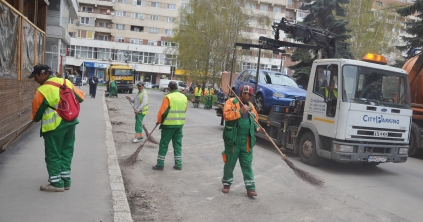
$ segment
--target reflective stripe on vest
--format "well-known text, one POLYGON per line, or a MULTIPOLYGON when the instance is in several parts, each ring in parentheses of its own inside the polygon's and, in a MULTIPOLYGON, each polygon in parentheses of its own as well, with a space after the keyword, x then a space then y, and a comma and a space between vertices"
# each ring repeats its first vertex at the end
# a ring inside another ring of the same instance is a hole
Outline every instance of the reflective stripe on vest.
MULTIPOLYGON (((333 89, 332 91, 336 99, 338 96, 338 94, 336 89, 333 89)), ((329 92, 328 88, 325 88, 325 92, 327 99, 329 96, 329 92)))
MULTIPOLYGON (((146 115, 148 112, 148 100, 146 104, 142 109, 141 112, 142 115, 146 115)), ((143 90, 139 97, 140 101, 140 104, 142 104, 143 100, 143 95, 148 93, 144 90, 143 90)))
MULTIPOLYGON (((48 107, 43 114, 42 119, 42 124, 41 129, 43 133, 51 131, 56 129, 60 124, 62 119, 58 114, 56 111, 49 107, 48 107)), ((45 98, 50 106, 56 108, 58 108, 58 104, 60 100, 59 92, 60 92, 59 88, 55 86, 47 84, 43 84, 37 89, 45 98)), ((52 78, 47 79, 47 81, 58 83, 58 84, 63 85, 65 79, 54 77, 52 78)), ((66 84, 66 85, 73 90, 73 84, 68 80, 67 79, 66 84)))
POLYGON ((170 104, 169 106, 170 108, 168 114, 163 122, 163 125, 184 125, 185 121, 187 104, 188 103, 187 98, 186 96, 178 92, 172 92, 165 96, 169 99, 170 104))
POLYGON ((195 92, 194 95, 197 96, 201 96, 202 92, 202 89, 200 88, 195 88, 195 92))

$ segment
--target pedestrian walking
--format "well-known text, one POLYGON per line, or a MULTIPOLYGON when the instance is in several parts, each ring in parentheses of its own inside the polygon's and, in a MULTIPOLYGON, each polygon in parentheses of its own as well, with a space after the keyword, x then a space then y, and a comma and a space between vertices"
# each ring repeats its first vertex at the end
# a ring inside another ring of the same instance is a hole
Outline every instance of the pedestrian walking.
POLYGON ((95 100, 97 86, 99 81, 96 74, 95 74, 89 79, 90 85, 91 98, 94 98, 95 100))
MULTIPOLYGON (((32 78, 40 84, 35 94, 32 104, 32 120, 36 122, 41 121, 41 135, 44 139, 45 149, 45 160, 49 177, 49 185, 39 187, 41 191, 54 192, 62 192, 70 189, 71 181, 70 172, 71 174, 71 165, 74 149, 76 123, 79 123, 77 119, 67 122, 61 118, 53 107, 57 108, 60 100, 60 88, 49 84, 46 81, 63 85, 65 80, 62 78, 52 77, 50 68, 46 65, 37 65, 33 67, 33 71, 28 78, 32 78)), ((70 81, 66 81, 66 86, 73 90, 75 96, 80 103, 84 100, 84 93, 75 87, 70 81)))
POLYGON ((126 97, 133 105, 135 116, 135 137, 133 140, 134 143, 140 142, 143 138, 142 129, 142 122, 145 116, 148 112, 148 97, 147 92, 145 89, 145 85, 142 81, 137 83, 138 93, 132 98, 131 98, 127 95, 126 97))
POLYGON ((241 86, 241 94, 240 96, 241 102, 248 105, 241 106, 237 98, 228 99, 225 104, 223 113, 225 121, 225 126, 223 136, 225 149, 222 154, 224 165, 224 174, 222 180, 223 185, 222 192, 225 193, 229 193, 230 187, 233 181, 233 173, 237 160, 239 159, 242 172, 243 173, 244 183, 247 190, 247 195, 251 197, 256 196, 254 176, 252 168, 253 148, 256 142, 255 131, 263 131, 263 129, 257 126, 249 113, 250 112, 254 115, 256 120, 258 120, 258 114, 252 103, 249 102, 254 91, 252 87, 247 85, 241 86))
POLYGON ((117 85, 115 81, 114 80, 110 80, 109 85, 109 90, 110 92, 109 97, 115 96, 118 97, 117 89, 117 85))
POLYGON ((168 149, 169 142, 172 140, 174 151, 174 158, 175 164, 173 168, 177 170, 182 170, 182 129, 185 122, 185 119, 188 101, 186 96, 178 91, 178 84, 174 81, 170 81, 168 85, 168 89, 169 93, 165 97, 162 102, 161 107, 158 113, 156 125, 161 124, 160 128, 161 130, 161 136, 158 154, 157 163, 156 165, 152 167, 155 170, 164 170, 164 163, 165 159, 168 149))
POLYGON ((89 86, 89 95, 92 99, 92 86, 93 82, 92 81, 92 77, 90 77, 88 82, 89 86))

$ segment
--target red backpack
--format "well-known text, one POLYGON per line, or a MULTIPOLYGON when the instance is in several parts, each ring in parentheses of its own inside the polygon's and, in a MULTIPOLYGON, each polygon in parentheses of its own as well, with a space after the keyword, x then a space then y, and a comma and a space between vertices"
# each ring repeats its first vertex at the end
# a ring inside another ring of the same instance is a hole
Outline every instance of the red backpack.
POLYGON ((65 78, 63 85, 61 85, 57 83, 49 81, 47 81, 43 84, 47 84, 52 85, 58 87, 60 91, 59 92, 60 100, 58 104, 58 108, 56 109, 53 107, 49 107, 55 110, 61 118, 68 122, 70 122, 74 120, 78 117, 80 110, 80 106, 79 102, 75 96, 73 90, 66 85, 66 80, 65 78))

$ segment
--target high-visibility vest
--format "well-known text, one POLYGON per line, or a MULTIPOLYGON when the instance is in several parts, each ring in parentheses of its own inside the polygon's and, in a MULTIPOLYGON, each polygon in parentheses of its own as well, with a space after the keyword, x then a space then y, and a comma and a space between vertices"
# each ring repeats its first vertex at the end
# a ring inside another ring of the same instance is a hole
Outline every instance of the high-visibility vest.
MULTIPOLYGON (((338 96, 338 94, 336 89, 333 89, 332 91, 336 99, 338 96)), ((327 99, 329 96, 329 92, 328 88, 325 88, 325 92, 327 99)))
POLYGON ((185 121, 186 114, 186 110, 188 102, 187 97, 179 92, 172 92, 165 96, 169 99, 170 104, 169 105, 170 108, 168 114, 162 124, 165 125, 184 125, 185 121))
MULTIPOLYGON (((142 109, 141 112, 142 115, 146 115, 148 112, 148 100, 147 103, 142 109)), ((139 97, 140 103, 141 105, 143 101, 143 95, 148 93, 144 90, 143 90, 139 97)))
POLYGON ((202 89, 198 87, 196 87, 195 90, 194 95, 197 96, 201 96, 202 92, 202 89))
MULTIPOLYGON (((58 108, 58 104, 60 100, 60 96, 59 95, 60 90, 58 87, 51 85, 47 84, 43 84, 37 89, 45 98, 50 106, 44 111, 42 118, 41 128, 43 133, 55 130, 60 124, 62 120, 62 119, 55 110, 50 107, 58 108)), ((52 77, 54 78, 50 78, 46 81, 49 81, 57 83, 61 85, 63 85, 64 81, 64 79, 60 78, 52 77)), ((66 86, 73 90, 73 85, 70 81, 66 81, 66 86)))

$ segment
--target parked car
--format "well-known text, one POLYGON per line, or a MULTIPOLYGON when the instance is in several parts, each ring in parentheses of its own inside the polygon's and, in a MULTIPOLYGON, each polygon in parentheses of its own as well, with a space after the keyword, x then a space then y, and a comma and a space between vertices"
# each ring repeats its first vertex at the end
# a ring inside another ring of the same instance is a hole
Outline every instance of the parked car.
POLYGON ((152 88, 152 84, 149 82, 144 82, 145 85, 144 86, 145 88, 150 89, 152 88))
MULTIPOLYGON (((272 105, 280 105, 287 106, 294 100, 296 96, 300 96, 300 100, 305 100, 306 90, 302 89, 302 86, 298 86, 294 80, 289 76, 285 74, 278 72, 266 70, 259 70, 258 87, 255 97, 255 105, 258 112, 265 112, 271 109, 272 105)), ((233 85, 233 89, 237 95, 240 95, 240 88, 243 85, 249 85, 255 88, 255 84, 256 76, 257 71, 252 69, 248 69, 242 71, 235 80, 233 85)))
POLYGON ((153 83, 152 88, 159 88, 159 84, 154 84, 153 83))
POLYGON ((180 91, 184 91, 186 87, 186 84, 183 82, 178 80, 174 80, 160 79, 159 88, 161 90, 165 92, 167 92, 168 88, 168 85, 170 81, 175 81, 178 85, 178 90, 180 91))

